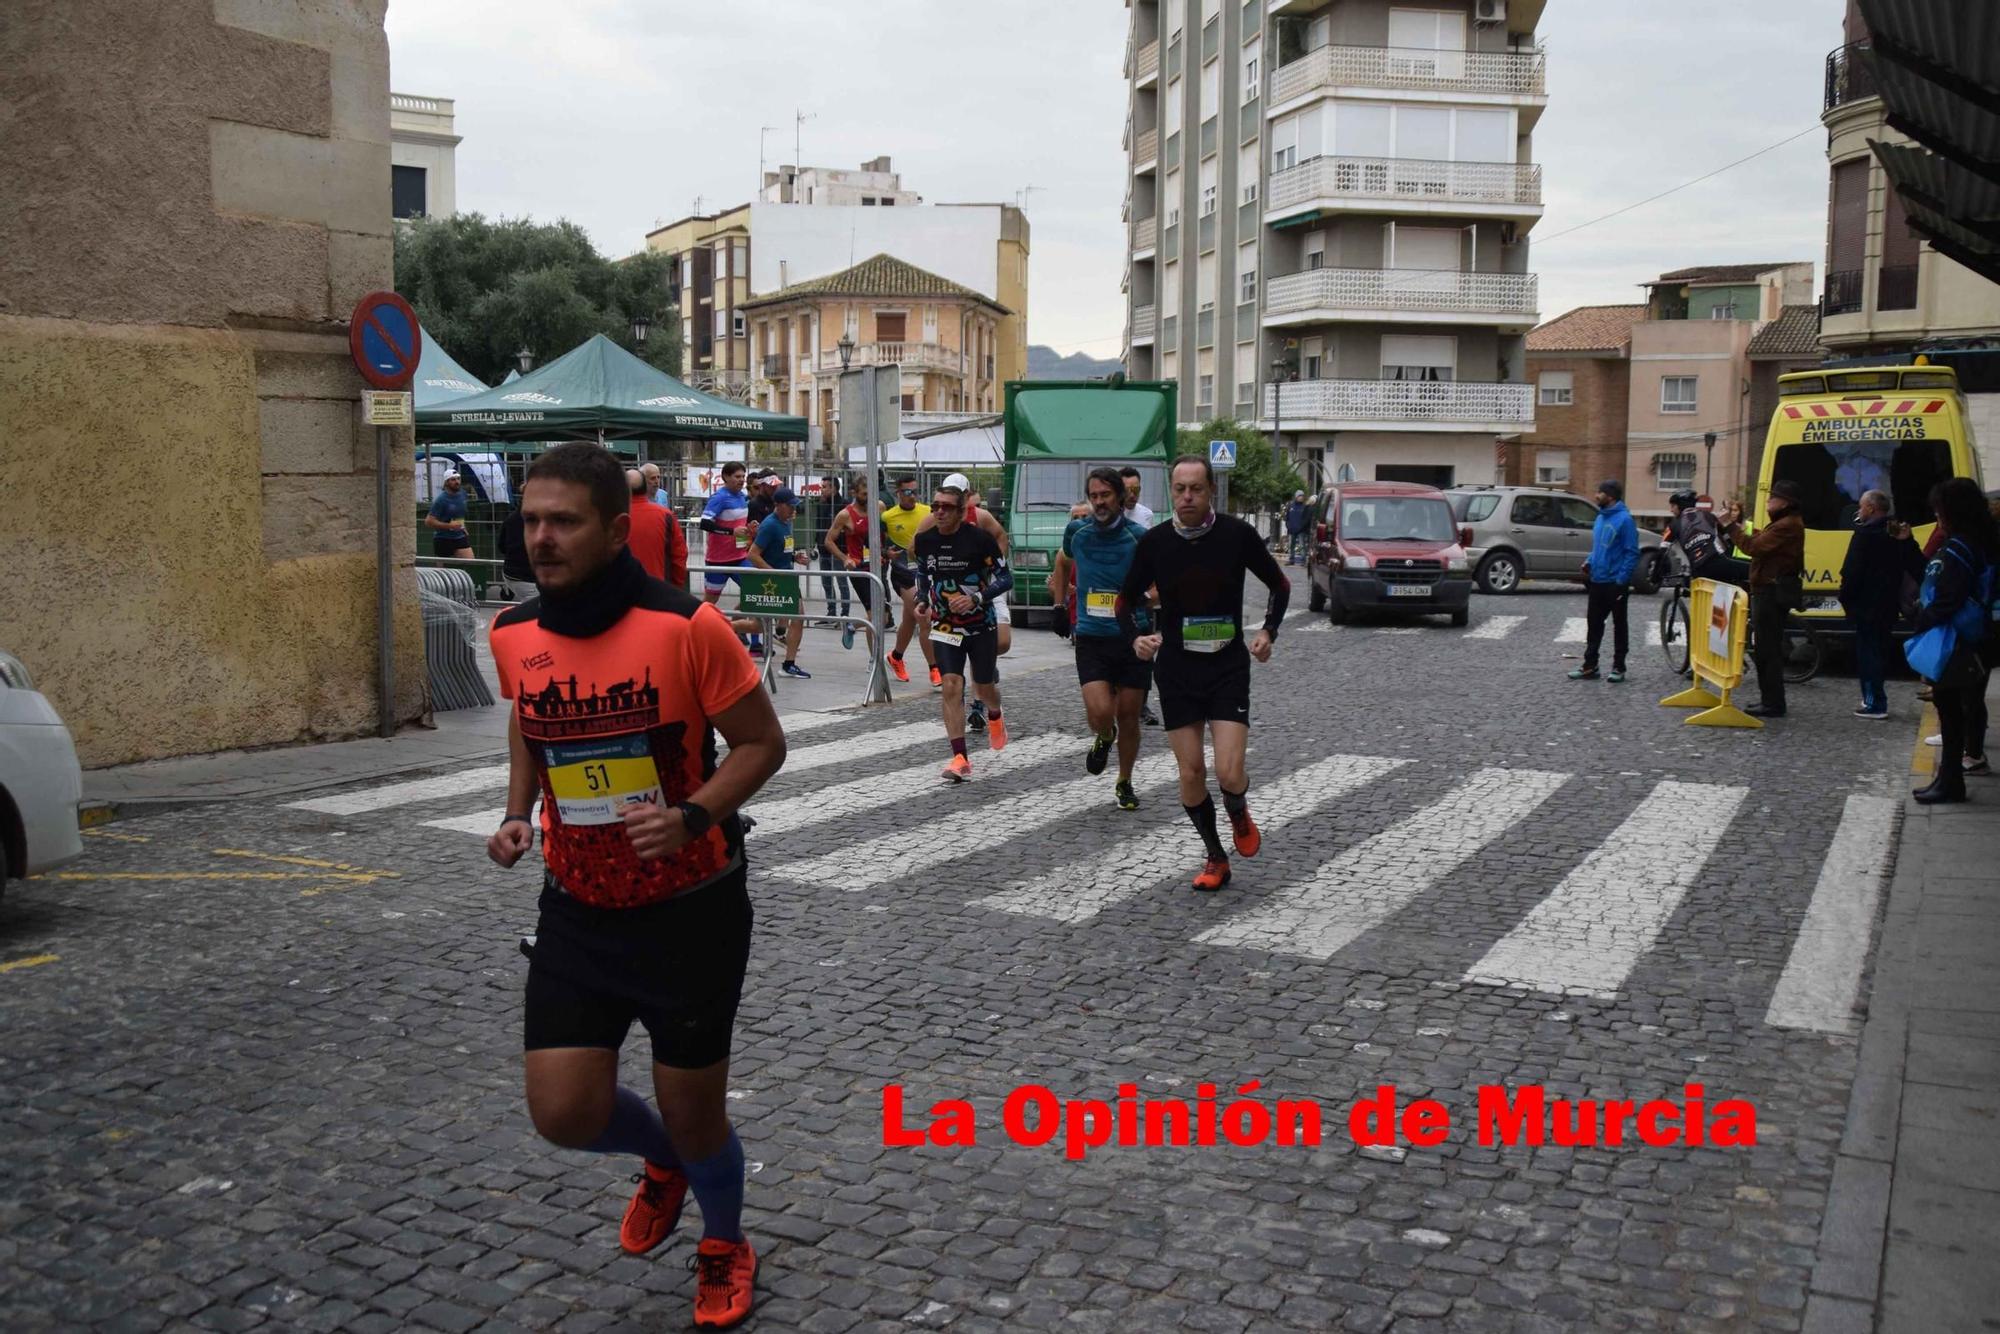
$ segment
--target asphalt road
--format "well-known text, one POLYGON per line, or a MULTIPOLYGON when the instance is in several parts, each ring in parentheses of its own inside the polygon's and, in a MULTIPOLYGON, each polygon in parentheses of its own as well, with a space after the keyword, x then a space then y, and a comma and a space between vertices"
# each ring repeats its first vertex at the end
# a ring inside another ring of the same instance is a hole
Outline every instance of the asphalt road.
MULTIPOLYGON (((1791 717, 1759 734, 1688 728, 1655 701, 1677 687, 1640 633, 1628 684, 1567 682, 1580 595, 1558 590, 1475 600, 1472 629, 1341 626, 1297 611, 1255 682, 1251 804, 1266 824, 1265 849, 1213 897, 1187 888, 1199 856, 1162 758, 1141 768, 1143 810, 1123 814, 1082 766, 1082 717, 1068 671, 1020 674, 1006 696, 1014 743, 959 789, 934 780, 946 751, 924 692, 793 737, 791 765, 752 806, 756 942, 737 1035, 730 1105, 752 1162, 746 1226, 763 1253, 757 1329, 1798 1329, 1855 1057, 1849 1010, 1865 964, 1871 870, 1888 845, 1915 721, 1859 723, 1844 679, 1795 687, 1791 717), (1254 1079, 1257 1099, 1315 1100, 1326 1112, 1320 1145, 1100 1146, 1078 1160, 1003 1135, 1002 1102, 1029 1083, 1067 1099, 1189 1099, 1212 1082, 1226 1107, 1254 1079), (1606 1099, 1681 1097, 1687 1084, 1755 1105, 1756 1145, 1482 1146, 1475 1133, 1482 1085, 1606 1099), (1444 1104, 1452 1129, 1435 1147, 1357 1148, 1346 1109, 1382 1084, 1444 1104), (895 1084, 913 1122, 938 1099, 970 1101, 977 1146, 885 1146, 882 1089, 895 1084)), ((520 934, 532 929, 538 867, 501 871, 483 858, 484 820, 504 796, 490 771, 390 778, 296 804, 242 802, 117 823, 62 875, 11 887, 0 913, 0 1321, 9 1328, 656 1329, 686 1324, 694 1221, 652 1257, 623 1257, 615 1237, 634 1165, 551 1149, 534 1138, 518 1093, 520 934)))

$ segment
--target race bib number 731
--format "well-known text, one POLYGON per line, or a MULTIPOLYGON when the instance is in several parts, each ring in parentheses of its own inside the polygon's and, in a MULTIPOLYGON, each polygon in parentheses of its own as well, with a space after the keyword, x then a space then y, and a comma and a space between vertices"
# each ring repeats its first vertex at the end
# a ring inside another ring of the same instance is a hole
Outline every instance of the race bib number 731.
POLYGON ((580 826, 619 823, 623 806, 633 803, 660 803, 663 798, 657 770, 647 739, 642 733, 594 740, 548 744, 546 751, 547 776, 559 820, 564 824, 580 826))

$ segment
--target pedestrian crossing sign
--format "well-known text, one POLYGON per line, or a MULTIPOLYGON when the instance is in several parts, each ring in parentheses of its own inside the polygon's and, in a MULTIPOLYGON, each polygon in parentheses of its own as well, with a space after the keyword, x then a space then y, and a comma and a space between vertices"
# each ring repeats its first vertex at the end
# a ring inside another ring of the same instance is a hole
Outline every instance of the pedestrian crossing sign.
POLYGON ((1232 440, 1220 439, 1209 441, 1209 461, 1212 468, 1218 470, 1233 469, 1236 463, 1236 442, 1232 440))

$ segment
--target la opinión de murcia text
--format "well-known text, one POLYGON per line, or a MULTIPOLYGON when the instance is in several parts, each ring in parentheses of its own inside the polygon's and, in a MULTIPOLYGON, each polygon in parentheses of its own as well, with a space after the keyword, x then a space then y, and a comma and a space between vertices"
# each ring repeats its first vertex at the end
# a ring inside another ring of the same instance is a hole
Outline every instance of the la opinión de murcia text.
MULTIPOLYGON (((1029 1148, 1060 1143, 1065 1156, 1076 1161, 1103 1147, 1319 1146, 1328 1130, 1321 1104, 1312 1099, 1258 1097, 1259 1080, 1230 1089, 1202 1082, 1191 1099, 1141 1094, 1136 1084, 1120 1084, 1113 1099, 1063 1098, 1042 1085, 1026 1084, 1011 1091, 1000 1106, 999 1128, 1008 1141, 1029 1148)), ((1754 1146, 1758 1138, 1755 1105, 1739 1097, 1708 1101, 1703 1085, 1685 1084, 1680 1097, 1642 1100, 1552 1098, 1541 1085, 1481 1086, 1476 1091, 1474 1135, 1481 1146, 1754 1146)), ((1401 1098, 1395 1086, 1384 1084, 1347 1107, 1338 1123, 1359 1147, 1436 1147, 1453 1135, 1452 1111, 1436 1098, 1401 1098)), ((972 1102, 949 1097, 932 1102, 927 1111, 907 1105, 901 1084, 883 1086, 882 1143, 889 1148, 977 1146, 981 1128, 972 1102)))

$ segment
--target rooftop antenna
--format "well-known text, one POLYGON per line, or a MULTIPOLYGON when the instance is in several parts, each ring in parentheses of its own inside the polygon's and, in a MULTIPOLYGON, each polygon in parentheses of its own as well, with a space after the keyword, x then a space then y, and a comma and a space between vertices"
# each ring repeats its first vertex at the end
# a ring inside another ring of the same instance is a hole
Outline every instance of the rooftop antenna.
POLYGON ((795 166, 802 171, 804 166, 802 151, 802 126, 808 120, 817 118, 817 113, 806 113, 801 109, 795 109, 795 166))
POLYGON ((1027 185, 1017 190, 1015 206, 1018 211, 1023 210, 1026 196, 1035 192, 1045 192, 1045 188, 1033 185, 1027 185))
POLYGON ((759 198, 764 187, 763 177, 765 173, 765 137, 778 127, 760 126, 759 153, 759 178, 757 189, 759 198))

